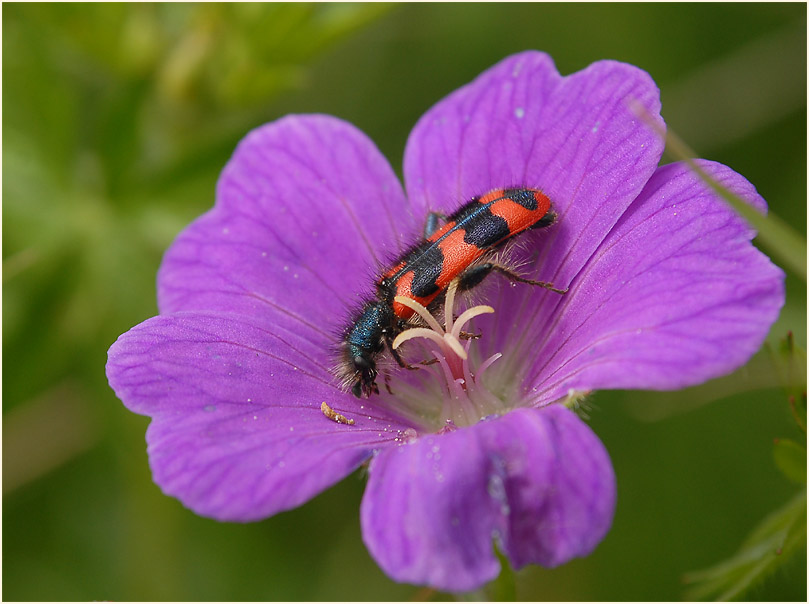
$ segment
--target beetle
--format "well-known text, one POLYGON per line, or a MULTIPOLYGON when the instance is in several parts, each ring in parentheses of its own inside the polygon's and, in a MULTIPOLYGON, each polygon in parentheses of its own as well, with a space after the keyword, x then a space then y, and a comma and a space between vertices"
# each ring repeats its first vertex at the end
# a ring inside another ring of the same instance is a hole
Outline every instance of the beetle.
POLYGON ((450 283, 458 277, 458 291, 467 291, 478 285, 492 272, 498 272, 513 281, 542 287, 558 293, 567 291, 554 288, 551 284, 527 279, 492 259, 495 252, 517 235, 528 230, 548 227, 557 220, 550 200, 541 190, 521 187, 494 190, 469 200, 449 216, 431 212, 425 224, 424 238, 403 254, 376 282, 376 297, 365 301, 343 333, 336 373, 346 387, 358 398, 378 392, 376 358, 387 348, 400 366, 412 369, 391 345, 394 338, 409 326, 414 313, 411 308, 396 301, 397 295, 409 298, 431 309, 439 304, 450 283))

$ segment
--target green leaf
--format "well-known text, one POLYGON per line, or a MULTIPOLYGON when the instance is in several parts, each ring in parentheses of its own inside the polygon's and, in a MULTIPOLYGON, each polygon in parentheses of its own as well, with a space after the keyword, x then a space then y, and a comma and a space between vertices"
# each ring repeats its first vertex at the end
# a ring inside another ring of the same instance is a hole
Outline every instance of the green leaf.
POLYGON ((773 452, 776 465, 788 479, 799 484, 806 485, 806 474, 807 470, 806 459, 807 452, 805 447, 789 439, 776 439, 773 452))
POLYGON ((734 556, 706 570, 690 572, 684 576, 684 582, 694 585, 685 593, 685 600, 702 600, 713 599, 720 601, 736 600, 742 597, 787 562, 794 553, 806 548, 806 491, 803 490, 786 504, 765 518, 751 533, 734 556))

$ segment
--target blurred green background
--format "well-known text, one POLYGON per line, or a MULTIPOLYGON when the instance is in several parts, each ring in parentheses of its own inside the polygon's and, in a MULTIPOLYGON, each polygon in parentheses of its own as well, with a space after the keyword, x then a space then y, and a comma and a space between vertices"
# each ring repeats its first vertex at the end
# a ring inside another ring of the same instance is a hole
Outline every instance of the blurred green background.
MULTIPOLYGON (((106 350, 119 334, 156 313, 155 276, 163 252, 184 225, 213 205, 216 178, 239 139, 251 128, 291 112, 323 112, 345 118, 370 135, 398 171, 408 131, 432 104, 508 54, 527 49, 549 51, 564 75, 605 57, 630 62, 648 71, 661 87, 664 118, 702 156, 728 164, 752 181, 776 213, 806 233, 806 6, 802 4, 247 4, 5 4, 3 10, 3 598, 12 600, 404 600, 443 596, 389 581, 369 557, 360 538, 358 510, 365 480, 357 473, 301 508, 252 525, 222 524, 193 515, 151 483, 143 441, 148 419, 127 412, 105 383, 106 350)), ((619 501, 613 530, 592 556, 553 570, 530 567, 518 573, 518 598, 534 600, 681 600, 684 573, 712 565, 732 555, 757 522, 800 490, 779 473, 771 458, 774 437, 802 440, 765 352, 734 376, 682 393, 598 393, 589 409, 590 423, 610 451, 618 477, 619 501)), ((766 600, 806 600, 806 549, 746 596, 766 600)), ((776 343, 789 329, 806 348, 806 285, 790 275, 787 304, 769 339, 776 343)))

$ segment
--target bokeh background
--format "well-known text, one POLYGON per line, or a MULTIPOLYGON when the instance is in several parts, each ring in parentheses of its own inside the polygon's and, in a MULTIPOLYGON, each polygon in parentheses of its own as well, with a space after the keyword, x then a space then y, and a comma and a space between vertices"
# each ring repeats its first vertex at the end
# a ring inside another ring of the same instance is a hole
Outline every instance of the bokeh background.
MULTIPOLYGON (((108 388, 104 374, 106 350, 119 334, 156 313, 155 276, 163 252, 182 227, 213 204, 216 178, 239 139, 251 128, 291 112, 323 112, 345 118, 370 135, 398 171, 408 131, 430 105, 510 53, 533 48, 550 52, 563 74, 605 57, 630 62, 650 72, 661 88, 664 118, 702 156, 728 164, 753 182, 775 213, 806 233, 806 6, 802 4, 520 4, 179 4, 3 4, 3 598, 9 600, 403 600, 445 597, 388 580, 363 547, 357 514, 365 481, 359 472, 300 508, 253 525, 222 524, 196 516, 151 483, 143 439, 148 419, 127 412, 108 388)), ((766 351, 736 375, 682 393, 598 393, 589 409, 590 423, 611 454, 619 481, 619 501, 613 530, 592 556, 553 570, 531 567, 517 574, 517 597, 532 600, 679 600, 685 592, 683 573, 712 565, 732 555, 757 522, 800 490, 774 467, 772 449, 775 437, 805 438, 794 423, 766 351)), ((764 600, 806 600, 806 561, 805 550, 746 596, 764 600)), ((787 305, 769 337, 774 344, 791 329, 801 347, 806 345, 806 285, 790 274, 787 305)))

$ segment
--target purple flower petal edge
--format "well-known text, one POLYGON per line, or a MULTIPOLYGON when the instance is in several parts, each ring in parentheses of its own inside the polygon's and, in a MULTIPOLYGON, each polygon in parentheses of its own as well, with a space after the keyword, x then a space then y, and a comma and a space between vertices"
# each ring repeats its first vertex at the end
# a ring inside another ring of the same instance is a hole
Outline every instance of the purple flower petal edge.
MULTIPOLYGON (((527 383, 542 386, 542 400, 556 400, 570 389, 583 390, 628 388, 637 389, 678 389, 728 373, 745 363, 760 347, 784 302, 784 273, 749 242, 756 232, 684 164, 676 163, 661 167, 598 249, 553 314, 535 334, 545 353, 540 355, 527 383)), ((721 164, 700 160, 700 165, 710 176, 763 212, 767 205, 747 180, 721 164)))
POLYGON ((633 111, 630 102, 638 103, 661 128, 659 89, 648 74, 634 66, 613 61, 599 61, 576 73, 561 77, 548 54, 529 50, 506 58, 429 109, 412 130, 405 152, 404 172, 407 192, 413 206, 445 211, 457 208, 457 204, 495 188, 516 185, 540 188, 549 196, 564 228, 553 228, 543 245, 538 278, 565 288, 653 174, 663 153, 663 142, 633 111))
POLYGON ((244 316, 207 312, 188 312, 154 317, 122 335, 110 349, 106 373, 111 386, 130 410, 153 417, 147 433, 148 453, 154 479, 166 494, 174 496, 199 514, 222 520, 250 522, 300 505, 350 473, 378 449, 394 444, 408 426, 378 410, 363 409, 360 401, 337 389, 315 354, 319 348, 293 332, 279 327, 270 332, 244 316), (351 425, 335 423, 320 410, 323 401, 355 423, 351 425))
POLYGON ((240 313, 261 320, 269 307, 283 309, 299 328, 315 333, 318 327, 331 330, 335 325, 322 325, 325 317, 342 322, 341 311, 355 305, 357 293, 371 292, 370 270, 404 249, 402 229, 415 228, 416 219, 393 170, 371 140, 351 124, 327 115, 292 115, 253 130, 239 144, 218 181, 216 206, 185 229, 167 251, 157 278, 160 313, 188 310, 216 310, 240 313))
POLYGON ((381 452, 371 463, 369 480, 361 509, 362 533, 368 549, 385 572, 398 581, 430 585, 449 592, 474 590, 498 575, 499 565, 492 546, 495 540, 516 569, 532 562, 553 567, 576 557, 589 554, 605 535, 611 524, 615 505, 615 478, 607 453, 593 432, 572 412, 557 404, 540 409, 521 409, 448 434, 428 436, 411 443, 381 452))

